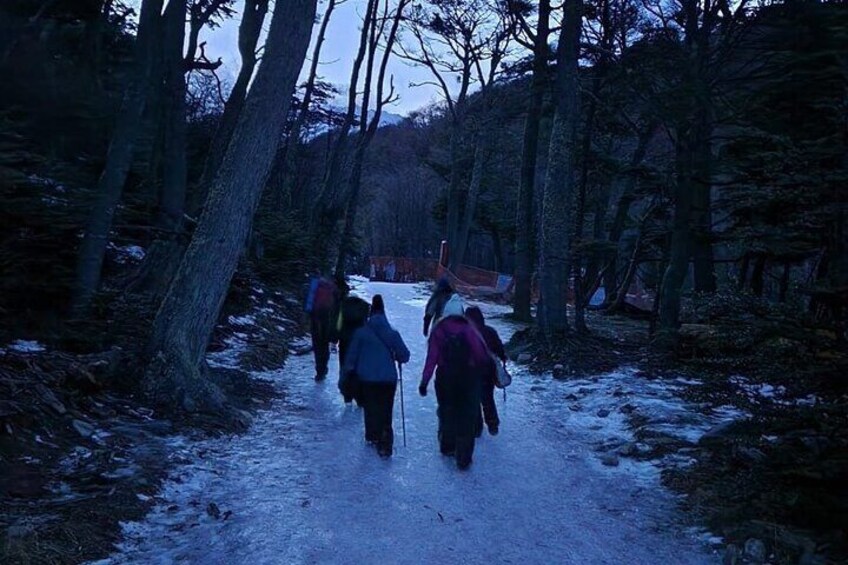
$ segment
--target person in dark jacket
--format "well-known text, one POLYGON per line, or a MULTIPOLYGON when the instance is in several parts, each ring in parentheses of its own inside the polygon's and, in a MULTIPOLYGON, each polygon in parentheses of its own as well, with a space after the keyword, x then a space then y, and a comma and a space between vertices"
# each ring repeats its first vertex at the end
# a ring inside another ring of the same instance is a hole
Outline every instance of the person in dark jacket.
POLYGON ((350 403, 355 400, 358 406, 363 405, 357 378, 344 379, 344 366, 348 350, 356 331, 364 325, 368 318, 370 307, 367 301, 355 296, 349 296, 342 300, 334 328, 333 342, 338 343, 339 353, 339 388, 344 398, 345 403, 350 403))
MULTIPOLYGON (((493 361, 486 371, 482 380, 481 399, 483 418, 490 434, 494 436, 498 434, 500 421, 494 397, 497 369, 493 361)), ((502 363, 506 364, 507 358, 503 343, 495 329, 485 324, 485 320, 482 312, 477 306, 466 309, 466 316, 481 334, 490 353, 496 357, 502 363)), ((482 431, 482 420, 478 425, 482 431)))
POLYGON ((438 282, 435 290, 431 296, 425 308, 425 312, 423 330, 423 336, 428 336, 431 325, 435 325, 442 316, 445 305, 454 293, 454 290, 446 277, 441 277, 438 282))
POLYGON ((333 332, 333 325, 344 290, 327 277, 314 277, 310 283, 305 309, 310 318, 310 331, 316 368, 315 381, 322 381, 328 373, 328 365, 330 354, 330 343, 333 332))
POLYGON ((382 297, 378 294, 373 299, 370 318, 366 324, 356 331, 345 359, 343 378, 355 373, 361 384, 364 414, 365 439, 370 443, 375 444, 381 457, 388 457, 392 455, 394 437, 392 423, 393 407, 398 378, 397 364, 407 363, 410 357, 410 353, 401 336, 388 322, 382 297))
POLYGON ((457 295, 446 303, 441 321, 433 328, 428 343, 428 352, 418 394, 426 397, 428 384, 435 369, 436 379, 435 387, 438 406, 440 452, 455 456, 458 468, 465 470, 471 465, 480 411, 480 393, 482 377, 492 363, 486 344, 478 331, 464 315, 461 299, 457 295))

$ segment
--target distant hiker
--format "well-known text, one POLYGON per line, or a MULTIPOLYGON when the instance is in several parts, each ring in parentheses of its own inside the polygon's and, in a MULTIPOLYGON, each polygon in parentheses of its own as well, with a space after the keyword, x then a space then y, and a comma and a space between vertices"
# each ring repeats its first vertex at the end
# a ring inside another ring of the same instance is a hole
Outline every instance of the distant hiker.
POLYGON ((365 435, 366 441, 377 446, 380 457, 391 457, 394 437, 392 425, 394 400, 398 379, 397 364, 409 362, 410 354, 401 336, 389 323, 386 317, 382 296, 375 295, 372 302, 370 318, 366 324, 355 332, 353 339, 345 356, 343 379, 355 378, 360 382, 364 419, 365 435))
POLYGON ((315 381, 322 381, 328 373, 328 363, 330 355, 330 344, 333 323, 342 295, 339 287, 330 278, 318 276, 311 279, 304 310, 310 315, 310 330, 316 368, 315 381))
POLYGON ((431 325, 435 325, 443 315, 443 310, 446 303, 454 294, 454 290, 446 277, 440 278, 432 295, 428 301, 425 310, 423 333, 425 337, 428 335, 431 325))
MULTIPOLYGON (((466 308, 465 315, 482 335, 490 354, 491 362, 482 379, 481 400, 484 421, 491 436, 498 435, 500 421, 494 397, 494 393, 497 375, 497 368, 495 364, 498 361, 503 364, 507 363, 507 358, 503 343, 495 329, 485 324, 485 320, 482 312, 477 306, 466 308)), ((482 431, 482 421, 478 425, 482 431)))
POLYGON ((434 327, 429 340, 427 357, 419 388, 419 395, 427 396, 427 387, 435 369, 435 386, 438 408, 440 452, 446 455, 455 455, 459 469, 466 469, 471 464, 480 411, 480 391, 483 374, 491 367, 491 359, 482 336, 469 320, 463 316, 464 310, 461 298, 456 294, 445 304, 441 321, 434 327))
POLYGON ((343 370, 347 352, 356 330, 362 327, 367 322, 370 306, 367 301, 355 296, 348 296, 342 300, 333 330, 332 341, 339 344, 339 389, 343 396, 345 403, 349 403, 356 399, 357 405, 362 406, 359 383, 354 379, 344 379, 343 370))

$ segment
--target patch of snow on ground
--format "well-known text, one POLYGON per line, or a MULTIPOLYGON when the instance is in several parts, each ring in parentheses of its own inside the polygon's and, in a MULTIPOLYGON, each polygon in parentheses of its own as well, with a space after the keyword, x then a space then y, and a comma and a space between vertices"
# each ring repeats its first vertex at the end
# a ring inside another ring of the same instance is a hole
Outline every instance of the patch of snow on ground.
POLYGON ((256 320, 253 314, 247 314, 249 315, 237 316, 229 316, 228 321, 230 324, 244 326, 251 326, 256 324, 256 320))
POLYGON ((111 242, 108 245, 109 249, 115 253, 115 261, 120 264, 139 263, 145 258, 145 251, 142 247, 135 245, 131 245, 119 246, 111 242))
POLYGON ((10 343, 7 347, 10 350, 20 353, 36 353, 45 351, 46 349, 43 345, 36 341, 19 339, 10 343))

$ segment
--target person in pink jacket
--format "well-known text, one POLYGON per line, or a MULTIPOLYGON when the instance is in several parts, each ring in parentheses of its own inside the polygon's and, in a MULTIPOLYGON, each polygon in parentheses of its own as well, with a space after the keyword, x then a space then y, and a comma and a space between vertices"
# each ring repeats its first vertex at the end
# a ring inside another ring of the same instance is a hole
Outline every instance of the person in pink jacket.
POLYGON ((493 363, 483 339, 476 327, 464 317, 464 310, 461 299, 455 295, 445 306, 442 319, 431 331, 428 346, 428 352, 419 388, 419 394, 426 397, 428 385, 435 371, 435 386, 438 408, 440 450, 443 454, 455 456, 459 469, 466 469, 471 465, 478 424, 482 379, 493 363))

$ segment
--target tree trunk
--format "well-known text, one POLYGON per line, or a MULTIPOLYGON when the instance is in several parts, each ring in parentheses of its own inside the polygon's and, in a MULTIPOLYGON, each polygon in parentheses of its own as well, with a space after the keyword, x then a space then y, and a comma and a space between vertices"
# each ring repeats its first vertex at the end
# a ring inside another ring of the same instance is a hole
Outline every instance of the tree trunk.
POLYGON ((550 0, 540 0, 539 6, 530 93, 523 135, 518 199, 517 204, 515 258, 515 291, 513 307, 513 314, 516 319, 527 322, 531 321, 532 279, 535 255, 535 242, 536 238, 534 205, 535 177, 539 145, 539 135, 546 82, 550 8, 550 0))
POLYGON ((750 258, 751 258, 749 253, 745 253, 742 259, 736 287, 738 292, 744 290, 745 286, 747 282, 747 278, 750 265, 750 258))
MULTIPOLYGON (((675 187, 675 197, 670 246, 668 257, 668 263, 662 282, 662 291, 659 315, 660 331, 673 338, 677 335, 682 289, 688 270, 691 253, 691 229, 690 225, 693 193, 692 178, 685 172, 691 170, 691 153, 688 147, 682 147, 680 139, 677 143, 677 177, 675 187)), ((671 339, 671 346, 675 342, 671 339)))
POLYGON ((629 161, 628 173, 624 180, 624 185, 616 206, 616 210, 610 230, 608 240, 615 248, 604 272, 605 303, 612 301, 618 286, 618 247, 632 205, 636 198, 635 191, 638 184, 638 177, 635 171, 642 163, 647 153, 648 147, 659 124, 651 123, 639 136, 637 146, 629 161))
POLYGON ((576 153, 579 149, 578 130, 580 110, 578 65, 583 5, 582 0, 566 0, 557 56, 558 64, 557 72, 558 92, 557 108, 551 134, 548 165, 543 202, 540 267, 544 314, 542 330, 548 338, 569 332, 567 308, 575 209, 575 194, 577 187, 576 153))
POLYGON ((148 251, 135 282, 130 288, 135 291, 150 292, 157 301, 163 296, 179 264, 183 249, 178 240, 183 228, 187 178, 186 141, 187 132, 186 119, 186 89, 183 54, 186 11, 185 4, 181 2, 170 2, 164 14, 163 52, 164 78, 162 123, 163 141, 163 176, 158 208, 154 225, 158 228, 156 237, 148 251))
POLYGON ((784 262, 783 269, 780 281, 779 294, 778 299, 780 303, 785 303, 786 301, 789 288, 789 284, 791 279, 791 264, 788 260, 784 262))
POLYGON ((239 30, 239 51, 242 63, 239 73, 224 107, 224 111, 208 152, 192 205, 191 214, 197 214, 202 210, 211 186, 221 165, 237 124, 257 62, 256 50, 269 2, 268 0, 246 0, 239 30))
POLYGON ((264 57, 256 75, 192 240, 154 322, 154 333, 151 343, 151 361, 145 376, 145 389, 153 401, 193 411, 208 411, 219 413, 225 406, 224 394, 201 376, 199 371, 210 338, 244 247, 286 118, 292 95, 308 46, 317 0, 278 0, 266 42, 264 57))
POLYGON ((447 188, 446 207, 446 217, 445 238, 448 242, 449 249, 448 260, 448 268, 454 272, 458 266, 455 259, 462 201, 462 191, 460 186, 462 179, 462 168, 460 164, 462 151, 461 146, 461 133, 462 125, 455 120, 452 125, 449 150, 450 154, 450 174, 447 188))
POLYGON ((457 267, 463 263, 468 245, 470 232, 473 224, 477 201, 481 189, 484 165, 486 160, 485 139, 485 133, 481 132, 478 136, 475 148, 471 177, 462 218, 459 226, 453 256, 457 267))
POLYGON ((764 289, 764 275, 767 259, 767 255, 764 253, 757 256, 751 276, 751 289, 753 294, 758 297, 762 297, 764 289))
POLYGON ((163 0, 142 0, 136 41, 134 70, 125 91, 106 158, 106 164, 98 182, 96 199, 88 220, 79 252, 72 308, 73 313, 78 316, 86 314, 92 298, 99 288, 103 261, 113 221, 132 162, 134 145, 141 126, 146 101, 152 78, 155 74, 154 64, 163 0))

